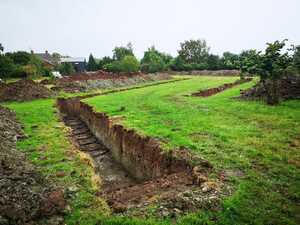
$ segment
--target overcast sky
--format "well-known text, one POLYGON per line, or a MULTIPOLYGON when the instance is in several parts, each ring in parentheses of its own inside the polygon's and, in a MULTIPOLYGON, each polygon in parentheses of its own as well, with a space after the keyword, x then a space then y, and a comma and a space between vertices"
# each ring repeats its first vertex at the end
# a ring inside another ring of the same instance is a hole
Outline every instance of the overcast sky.
POLYGON ((32 49, 36 52, 42 52, 46 50, 76 57, 88 57, 89 53, 93 53, 97 57, 112 55, 112 50, 115 46, 124 45, 128 42, 132 42, 136 55, 141 58, 145 49, 153 45, 162 51, 176 55, 180 42, 189 39, 206 39, 213 53, 220 54, 225 51, 229 51, 238 53, 243 49, 257 48, 262 49, 265 43, 286 38, 293 44, 300 44, 300 0, 83 0, 0 0, 0 41, 7 51, 24 50, 28 51, 32 49))

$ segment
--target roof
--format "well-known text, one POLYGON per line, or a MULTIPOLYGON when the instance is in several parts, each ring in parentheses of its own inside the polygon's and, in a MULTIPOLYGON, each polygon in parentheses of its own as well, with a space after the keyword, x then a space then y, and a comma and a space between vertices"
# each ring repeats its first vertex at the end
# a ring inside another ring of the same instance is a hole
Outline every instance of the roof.
POLYGON ((52 65, 54 65, 53 59, 51 55, 48 53, 35 53, 33 54, 40 58, 44 61, 52 65))
POLYGON ((76 62, 85 62, 85 58, 83 57, 77 57, 75 58, 69 57, 65 58, 61 58, 61 62, 71 62, 69 63, 76 62))

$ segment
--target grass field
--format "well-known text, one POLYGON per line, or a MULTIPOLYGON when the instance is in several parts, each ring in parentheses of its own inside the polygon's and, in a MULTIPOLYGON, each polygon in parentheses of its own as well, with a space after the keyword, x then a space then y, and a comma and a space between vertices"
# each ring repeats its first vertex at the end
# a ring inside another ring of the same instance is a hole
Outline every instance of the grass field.
POLYGON ((169 150, 183 146, 213 163, 216 169, 242 175, 232 175, 232 181, 236 189, 233 195, 223 201, 223 210, 219 212, 206 212, 204 220, 203 213, 185 218, 189 224, 200 224, 206 220, 207 224, 300 224, 300 218, 300 101, 287 101, 276 107, 270 107, 261 102, 247 102, 231 98, 239 95, 239 89, 250 87, 251 83, 244 84, 208 98, 190 97, 186 95, 201 89, 217 86, 225 82, 232 82, 237 78, 201 77, 169 84, 164 84, 157 86, 89 98, 84 101, 93 106, 97 111, 104 112, 111 116, 123 116, 122 124, 127 127, 137 129, 141 134, 151 136, 160 140, 165 149, 169 150))
MULTIPOLYGON (((173 83, 163 84, 90 98, 85 100, 99 111, 106 112, 110 115, 119 115, 124 116, 122 123, 128 127, 135 128, 142 134, 158 138, 166 150, 183 146, 213 163, 217 171, 223 170, 233 175, 231 181, 235 188, 234 194, 223 201, 223 210, 216 212, 201 210, 197 213, 188 215, 178 219, 177 223, 182 225, 195 224, 300 224, 300 217, 300 154, 299 150, 300 128, 300 101, 288 101, 276 107, 271 107, 259 102, 244 102, 230 98, 239 94, 239 89, 250 87, 251 83, 245 84, 208 98, 191 97, 185 96, 200 89, 217 86, 226 82, 231 82, 238 78, 200 77, 173 83)), ((101 198, 96 196, 97 188, 93 180, 93 170, 68 142, 67 133, 62 123, 58 121, 55 106, 55 99, 47 99, 21 103, 6 103, 7 106, 16 111, 18 119, 24 124, 25 132, 28 138, 18 142, 18 148, 28 154, 30 160, 41 169, 42 173, 54 183, 76 191, 72 193, 68 199, 70 206, 66 213, 65 224, 80 224, 84 225, 95 224, 138 224, 173 224, 169 219, 158 221, 150 218, 146 220, 109 216, 110 212, 101 198), (56 176, 62 171, 66 176, 56 176)))

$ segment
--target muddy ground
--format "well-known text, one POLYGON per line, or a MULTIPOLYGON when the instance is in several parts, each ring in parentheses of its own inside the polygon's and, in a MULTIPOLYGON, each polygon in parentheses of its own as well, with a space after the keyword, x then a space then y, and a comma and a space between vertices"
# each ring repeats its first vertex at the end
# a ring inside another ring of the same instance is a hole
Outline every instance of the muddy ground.
POLYGON ((0 84, 0 101, 27 101, 35 99, 43 98, 47 98, 51 97, 54 93, 43 85, 33 81, 34 80, 26 79, 21 79, 19 81, 7 84, 0 84))
POLYGON ((62 224, 63 220, 62 216, 66 204, 65 202, 63 190, 48 183, 32 164, 27 160, 25 155, 16 149, 16 141, 21 138, 25 138, 20 125, 17 121, 14 113, 6 108, 0 106, 0 225, 7 225, 42 224, 57 225, 62 224))

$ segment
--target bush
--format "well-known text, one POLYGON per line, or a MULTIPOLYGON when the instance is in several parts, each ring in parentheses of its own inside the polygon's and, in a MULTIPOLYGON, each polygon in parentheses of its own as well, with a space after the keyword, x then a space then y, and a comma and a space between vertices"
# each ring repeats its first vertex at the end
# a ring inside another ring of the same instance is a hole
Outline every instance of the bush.
POLYGON ((140 67, 139 61, 133 56, 126 56, 120 61, 115 61, 111 63, 106 65, 105 68, 107 70, 111 72, 138 72, 140 67))

